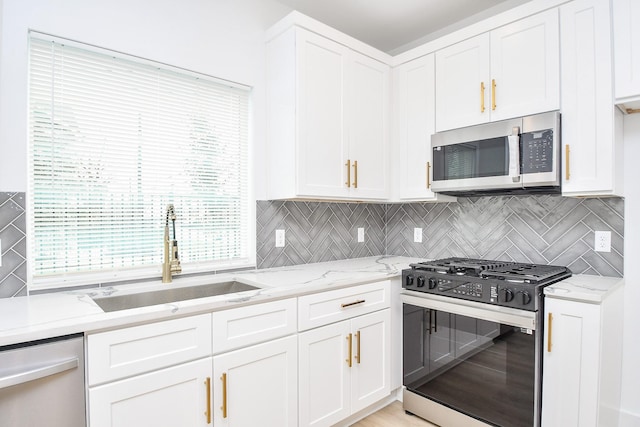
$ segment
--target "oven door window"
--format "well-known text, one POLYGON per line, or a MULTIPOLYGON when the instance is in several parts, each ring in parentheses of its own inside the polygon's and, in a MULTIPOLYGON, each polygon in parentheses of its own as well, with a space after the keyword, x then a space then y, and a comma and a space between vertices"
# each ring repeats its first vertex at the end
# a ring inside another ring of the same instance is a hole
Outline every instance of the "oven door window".
POLYGON ((403 303, 403 383, 410 391, 490 424, 502 426, 532 426, 534 422, 535 368, 535 331, 529 331, 516 327, 411 305, 403 303))

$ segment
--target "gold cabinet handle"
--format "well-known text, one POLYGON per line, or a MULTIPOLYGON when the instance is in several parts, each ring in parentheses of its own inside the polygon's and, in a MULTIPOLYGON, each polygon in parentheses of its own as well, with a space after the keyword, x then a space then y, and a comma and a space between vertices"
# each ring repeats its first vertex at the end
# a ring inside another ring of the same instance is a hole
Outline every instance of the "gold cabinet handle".
POLYGON ((361 304, 366 302, 366 300, 362 299, 364 300, 359 300, 349 303, 345 303, 341 304, 341 308, 344 308, 356 305, 361 304))
POLYGON ((205 415, 207 424, 211 424, 211 378, 207 377, 204 383, 206 387, 206 408, 205 415))
POLYGON ((492 110, 495 110, 496 108, 496 84, 495 79, 492 79, 492 110))
POLYGON ((354 173, 354 182, 353 187, 357 189, 358 187, 358 163, 356 159, 353 163, 354 173))
POLYGON ((426 165, 426 188, 429 189, 431 184, 430 179, 430 162, 427 162, 426 165))
POLYGON ((361 333, 362 332, 358 331, 356 333, 356 346, 357 352, 355 358, 357 363, 360 364, 361 362, 361 333))
POLYGON ((348 343, 348 357, 346 360, 346 361, 351 369, 352 366, 352 359, 353 355, 352 346, 352 333, 349 333, 349 334, 346 339, 347 339, 348 343))
POLYGON ((548 333, 547 352, 551 352, 552 348, 552 325, 553 317, 552 313, 549 313, 548 316, 548 326, 547 324, 548 333))
POLYGON ((345 165, 347 168, 347 180, 345 183, 345 185, 349 188, 351 185, 351 161, 348 159, 345 165))
POLYGON ((222 383, 222 405, 221 407, 223 418, 227 418, 227 374, 223 373, 220 379, 221 379, 222 383))
POLYGON ((485 109, 485 89, 484 82, 481 82, 480 85, 480 98, 481 102, 480 105, 480 109, 481 113, 484 113, 485 109))
POLYGON ((570 178, 570 145, 566 143, 565 148, 565 179, 568 181, 570 178))

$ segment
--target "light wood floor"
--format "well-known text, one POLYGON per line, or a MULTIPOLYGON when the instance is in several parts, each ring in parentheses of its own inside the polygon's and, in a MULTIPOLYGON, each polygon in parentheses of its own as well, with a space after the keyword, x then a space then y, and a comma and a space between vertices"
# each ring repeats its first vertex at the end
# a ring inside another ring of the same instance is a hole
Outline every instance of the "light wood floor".
POLYGON ((436 427, 436 426, 416 416, 406 414, 402 406, 402 402, 396 401, 355 424, 351 427, 436 427))

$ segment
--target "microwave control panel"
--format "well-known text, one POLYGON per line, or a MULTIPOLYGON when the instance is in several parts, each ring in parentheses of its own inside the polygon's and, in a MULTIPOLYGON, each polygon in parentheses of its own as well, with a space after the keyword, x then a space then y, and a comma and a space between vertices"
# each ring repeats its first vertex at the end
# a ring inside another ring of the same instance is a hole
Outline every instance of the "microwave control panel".
POLYGON ((552 129, 525 133, 521 134, 522 155, 521 160, 523 174, 549 172, 553 172, 554 152, 554 137, 552 129))

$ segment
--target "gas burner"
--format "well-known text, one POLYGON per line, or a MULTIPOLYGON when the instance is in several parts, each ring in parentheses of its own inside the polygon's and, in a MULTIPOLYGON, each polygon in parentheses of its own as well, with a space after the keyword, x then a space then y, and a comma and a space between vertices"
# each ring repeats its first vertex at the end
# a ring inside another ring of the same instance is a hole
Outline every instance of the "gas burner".
POLYGON ((548 283, 550 281, 555 281, 556 278, 565 278, 572 274, 567 267, 549 265, 545 265, 518 263, 515 263, 510 265, 494 268, 488 271, 483 271, 480 275, 484 278, 490 278, 515 282, 538 284, 548 283))
POLYGON ((426 271, 437 272, 443 274, 455 274, 461 276, 468 276, 479 277, 483 271, 490 270, 511 265, 516 263, 505 261, 499 261, 455 257, 438 260, 428 261, 410 265, 414 269, 426 271))

